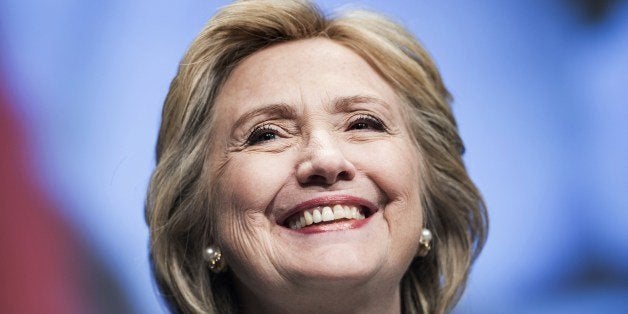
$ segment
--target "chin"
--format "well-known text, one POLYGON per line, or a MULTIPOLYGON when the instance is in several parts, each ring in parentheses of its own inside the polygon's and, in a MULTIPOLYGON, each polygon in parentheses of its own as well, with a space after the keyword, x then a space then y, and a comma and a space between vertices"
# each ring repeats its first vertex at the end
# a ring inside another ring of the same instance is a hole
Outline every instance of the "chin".
POLYGON ((282 269, 288 277, 293 278, 297 283, 322 284, 326 284, 335 283, 343 285, 350 285, 361 284, 373 278, 384 269, 387 262, 386 257, 385 241, 376 241, 381 246, 365 245, 369 242, 355 243, 356 242, 330 243, 298 252, 293 251, 286 254, 286 259, 290 259, 290 263, 284 263, 285 267, 282 269))
POLYGON ((372 256, 372 254, 363 254, 363 252, 354 252, 350 249, 340 247, 331 250, 327 256, 321 256, 316 260, 309 263, 301 263, 296 270, 301 276, 305 278, 309 277, 322 279, 323 281, 336 280, 364 280, 370 278, 380 271, 383 266, 383 256, 372 256))

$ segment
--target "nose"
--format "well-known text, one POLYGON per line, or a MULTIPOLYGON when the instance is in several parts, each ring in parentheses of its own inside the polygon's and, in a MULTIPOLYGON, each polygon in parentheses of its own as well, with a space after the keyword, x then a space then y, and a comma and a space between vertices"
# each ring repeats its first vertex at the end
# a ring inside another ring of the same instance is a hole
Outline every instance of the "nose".
POLYGON ((352 180, 356 173, 355 166, 346 158, 335 139, 325 132, 319 132, 311 136, 304 150, 304 155, 296 170, 296 176, 299 183, 303 185, 331 185, 339 181, 346 180, 352 180))

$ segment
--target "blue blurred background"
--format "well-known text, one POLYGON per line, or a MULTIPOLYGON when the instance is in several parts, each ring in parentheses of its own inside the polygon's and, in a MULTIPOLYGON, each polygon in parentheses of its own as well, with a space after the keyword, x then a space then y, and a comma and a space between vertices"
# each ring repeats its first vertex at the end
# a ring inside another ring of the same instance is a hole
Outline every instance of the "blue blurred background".
MULTIPOLYGON (((467 149, 465 158, 470 174, 486 197, 491 223, 488 243, 473 269, 470 282, 456 313, 628 313, 628 36, 628 1, 614 0, 352 1, 322 0, 317 3, 329 12, 339 8, 370 8, 396 19, 412 31, 433 55, 455 100, 453 105, 467 149)), ((97 313, 165 313, 152 282, 147 259, 147 231, 143 216, 144 195, 154 162, 154 149, 163 99, 184 51, 212 14, 228 1, 158 1, 0 0, 0 114, 1 174, 0 226, 4 258, 0 257, 0 312, 97 313)))

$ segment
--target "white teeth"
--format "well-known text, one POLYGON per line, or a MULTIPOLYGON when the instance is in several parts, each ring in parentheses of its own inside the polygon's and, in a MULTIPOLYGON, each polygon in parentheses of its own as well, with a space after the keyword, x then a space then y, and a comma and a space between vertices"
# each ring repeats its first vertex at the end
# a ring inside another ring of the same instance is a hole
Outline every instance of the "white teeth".
POLYGON ((337 204, 321 207, 317 207, 311 210, 305 210, 300 216, 291 218, 288 222, 288 227, 297 230, 310 225, 318 223, 343 219, 352 219, 361 220, 366 218, 364 214, 359 210, 357 206, 343 205, 337 204))
POLYGON ((345 214, 345 218, 351 219, 355 217, 352 217, 350 207, 347 205, 343 205, 343 207, 345 214))
POLYGON ((304 218, 307 226, 313 224, 313 218, 312 213, 311 215, 309 211, 305 211, 304 214, 304 218))
POLYGON ((334 219, 340 219, 345 218, 345 212, 343 207, 341 206, 343 205, 336 205, 333 207, 333 211, 334 219))
POLYGON ((334 215, 330 206, 324 206, 322 212, 322 217, 323 221, 330 221, 334 220, 334 215))
POLYGON ((320 211, 318 208, 314 210, 312 215, 313 217, 313 222, 316 223, 320 223, 322 220, 322 216, 320 211))

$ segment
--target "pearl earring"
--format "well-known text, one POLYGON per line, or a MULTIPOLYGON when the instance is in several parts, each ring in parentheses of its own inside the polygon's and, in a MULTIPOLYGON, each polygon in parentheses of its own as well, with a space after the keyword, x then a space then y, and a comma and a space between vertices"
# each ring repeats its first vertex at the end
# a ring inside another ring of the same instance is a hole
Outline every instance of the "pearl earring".
POLYGON ((219 248, 213 246, 209 246, 204 250, 203 255, 204 260, 208 263, 209 270, 215 273, 220 273, 225 269, 226 263, 222 259, 222 254, 219 248))
POLYGON ((426 228, 423 228, 419 240, 419 244, 420 244, 419 248, 417 252, 417 256, 421 257, 425 257, 429 252, 431 248, 431 246, 432 234, 430 230, 426 228))

